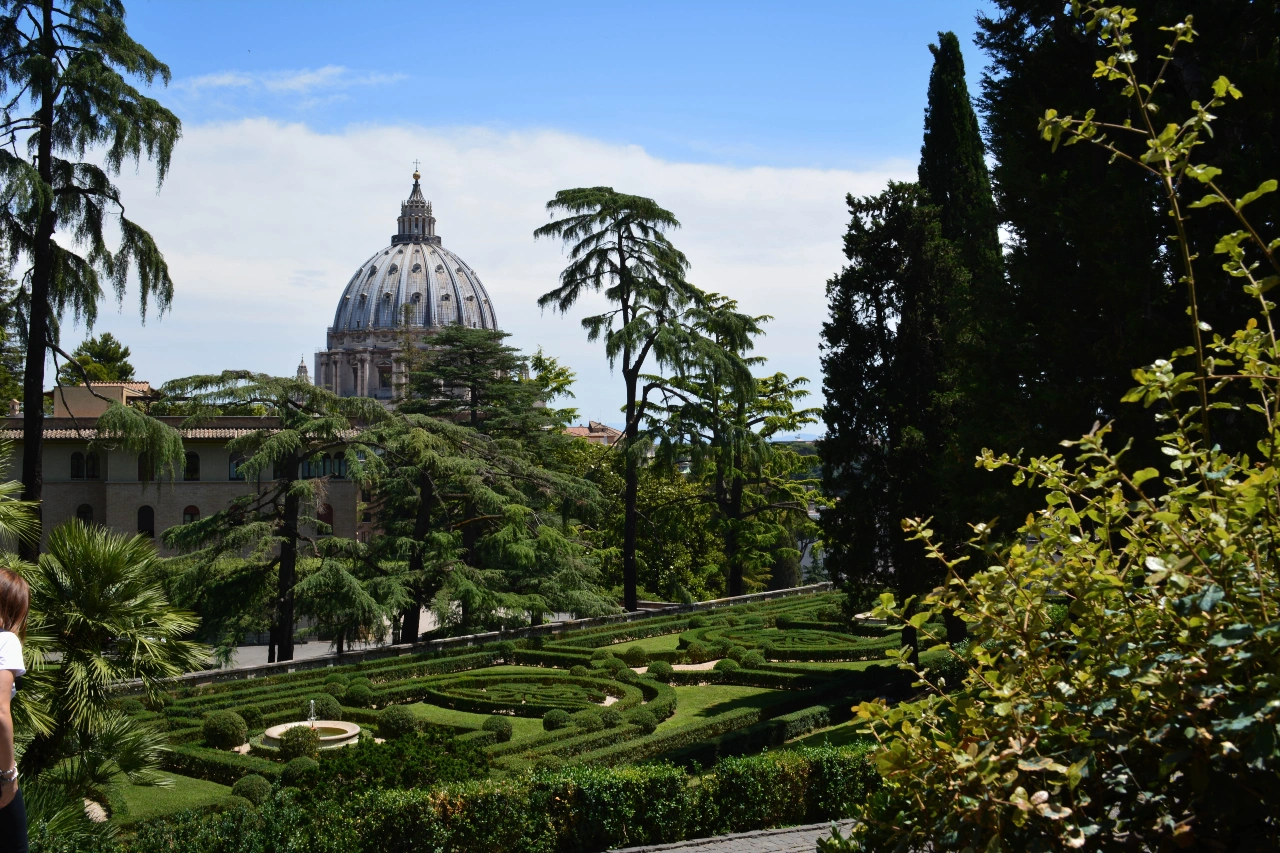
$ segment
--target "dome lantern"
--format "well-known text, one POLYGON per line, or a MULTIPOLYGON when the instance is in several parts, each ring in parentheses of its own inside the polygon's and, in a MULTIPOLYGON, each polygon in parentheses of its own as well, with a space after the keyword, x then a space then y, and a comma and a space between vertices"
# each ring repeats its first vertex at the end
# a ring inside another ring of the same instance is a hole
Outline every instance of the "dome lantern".
POLYGON ((431 202, 424 198, 420 185, 420 173, 415 169, 413 176, 413 184, 409 198, 402 203, 400 215, 397 220, 398 228, 397 232, 392 238, 393 245, 415 242, 439 245, 441 240, 435 233, 435 219, 433 215, 431 202))

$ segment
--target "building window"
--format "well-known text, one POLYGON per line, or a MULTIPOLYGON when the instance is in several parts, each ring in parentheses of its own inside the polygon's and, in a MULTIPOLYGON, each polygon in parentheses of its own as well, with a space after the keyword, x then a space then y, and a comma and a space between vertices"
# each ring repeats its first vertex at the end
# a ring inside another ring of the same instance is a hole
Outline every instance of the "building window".
POLYGON ((185 455, 184 481, 200 481, 200 458, 198 453, 188 451, 185 455))
POLYGON ((329 526, 331 532, 334 522, 334 512, 332 506, 328 504, 322 504, 318 507, 316 517, 318 521, 329 526))
POLYGON ((71 455, 70 468, 70 478, 73 480, 82 480, 86 478, 86 470, 85 457, 83 453, 77 451, 71 455))
POLYGON ((77 507, 76 514, 76 518, 83 523, 87 525, 93 523, 94 517, 92 505, 86 504, 82 504, 77 507))
POLYGON ((154 509, 148 505, 140 506, 137 512, 137 525, 138 533, 153 538, 155 537, 155 518, 154 509))
POLYGON ((228 479, 234 481, 244 481, 245 475, 242 466, 245 460, 243 454, 238 453, 234 453, 229 457, 228 468, 228 479))
POLYGON ((193 505, 188 505, 183 509, 182 518, 183 524, 189 524, 199 519, 200 515, 199 508, 193 505))
POLYGON ((347 462, 344 454, 340 453, 335 453, 333 457, 332 470, 332 475, 336 478, 345 478, 347 473, 347 462))
POLYGON ((138 455, 138 482, 151 482, 154 478, 154 467, 150 455, 144 452, 138 455))
POLYGON ((100 477, 99 455, 92 451, 86 454, 85 461, 85 479, 90 480, 98 480, 100 477))

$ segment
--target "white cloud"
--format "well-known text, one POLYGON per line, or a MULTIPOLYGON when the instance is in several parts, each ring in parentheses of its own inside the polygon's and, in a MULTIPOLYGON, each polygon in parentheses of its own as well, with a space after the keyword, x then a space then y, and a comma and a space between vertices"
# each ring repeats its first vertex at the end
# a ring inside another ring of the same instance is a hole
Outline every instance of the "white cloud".
POLYGON ((177 289, 171 313, 139 329, 132 298, 120 314, 104 307, 98 329, 116 332, 132 347, 140 376, 155 383, 182 375, 237 367, 291 374, 302 354, 310 368, 345 283, 363 261, 389 244, 401 200, 409 193, 413 158, 422 158, 423 188, 433 203, 444 244, 474 266, 491 292, 500 324, 525 351, 542 346, 578 371, 577 402, 583 417, 617 422, 622 390, 596 345, 587 343, 578 321, 600 304, 590 299, 565 316, 539 312, 535 299, 553 286, 564 261, 559 245, 532 240, 531 231, 548 219, 543 205, 559 188, 604 185, 654 198, 677 215, 684 227, 670 235, 690 259, 693 283, 737 298, 744 310, 775 316, 756 352, 769 358, 768 368, 811 378, 815 404, 820 400, 819 332, 826 313, 824 282, 842 266, 841 239, 847 220, 844 195, 876 192, 890 179, 910 179, 911 164, 891 163, 876 171, 752 168, 665 162, 634 146, 620 146, 552 131, 512 132, 403 126, 359 126, 334 135, 263 119, 186 128, 163 191, 157 196, 151 174, 124 175, 121 182, 130 217, 152 231, 170 264, 177 289))
POLYGON ((309 94, 318 90, 333 91, 361 86, 384 85, 405 79, 406 75, 363 72, 355 72, 343 66, 329 65, 316 69, 264 72, 223 71, 174 81, 174 88, 196 94, 209 90, 226 89, 258 89, 273 93, 309 94))

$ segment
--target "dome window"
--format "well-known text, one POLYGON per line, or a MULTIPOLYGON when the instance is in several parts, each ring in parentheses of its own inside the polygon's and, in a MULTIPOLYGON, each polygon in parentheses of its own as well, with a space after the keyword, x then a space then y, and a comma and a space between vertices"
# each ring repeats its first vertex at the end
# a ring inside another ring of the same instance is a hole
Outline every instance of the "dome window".
POLYGON ((422 265, 418 263, 415 263, 410 271, 413 273, 422 273, 422 265))
POLYGON ((421 297, 420 293, 414 292, 411 297, 411 302, 416 305, 420 302, 421 297))
POLYGON ((441 295, 441 301, 446 301, 444 302, 450 301, 450 295, 447 293, 445 293, 441 295))
POLYGON ((396 264, 392 264, 387 271, 387 275, 390 276, 394 274, 398 271, 398 267, 396 264))
POLYGON ((474 295, 468 295, 465 299, 469 302, 473 302, 475 298, 474 295))
POLYGON ((445 272, 445 267, 441 264, 437 264, 435 270, 437 273, 441 273, 445 272))
POLYGON ((371 278, 376 274, 377 270, 377 266, 372 266, 369 270, 368 277, 371 278))

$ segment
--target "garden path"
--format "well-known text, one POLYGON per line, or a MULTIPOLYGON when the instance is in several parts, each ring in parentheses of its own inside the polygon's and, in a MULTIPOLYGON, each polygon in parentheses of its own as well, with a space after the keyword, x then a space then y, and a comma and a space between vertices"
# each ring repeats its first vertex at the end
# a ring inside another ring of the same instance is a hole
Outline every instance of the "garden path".
MULTIPOLYGON (((831 822, 817 824, 756 831, 687 841, 669 844, 627 848, 612 853, 803 853, 812 853, 819 838, 829 836, 831 822)), ((837 823, 843 830, 847 830, 853 822, 846 820, 837 823)))

